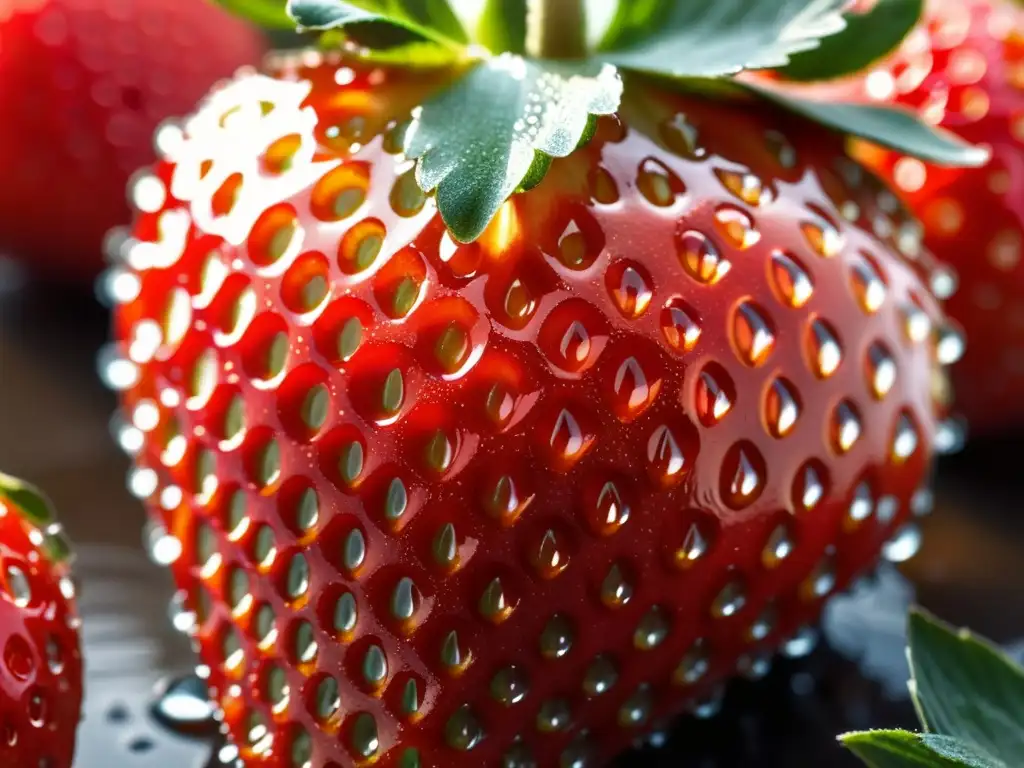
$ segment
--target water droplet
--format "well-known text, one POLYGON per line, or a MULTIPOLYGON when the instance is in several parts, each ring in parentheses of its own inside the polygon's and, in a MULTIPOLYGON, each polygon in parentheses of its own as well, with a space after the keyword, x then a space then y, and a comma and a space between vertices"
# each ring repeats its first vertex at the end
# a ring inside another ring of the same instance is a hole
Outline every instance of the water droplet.
POLYGON ((732 338, 741 361, 752 367, 762 365, 772 352, 775 342, 775 331, 762 308, 749 301, 744 301, 738 307, 733 317, 732 330, 732 338))
POLYGON ((610 535, 616 532, 629 520, 631 512, 630 507, 616 483, 610 480, 603 483, 594 504, 588 505, 588 521, 592 530, 601 535, 610 535))
POLYGON ((647 452, 647 458, 654 472, 663 484, 673 484, 679 481, 689 468, 687 459, 671 429, 666 425, 661 425, 655 429, 648 441, 647 452))
POLYGON ((875 399, 880 400, 884 399, 896 384, 897 370, 895 361, 887 346, 881 342, 874 342, 867 351, 866 372, 868 387, 875 399))
POLYGON ((653 297, 652 280, 644 267, 631 261, 621 260, 611 265, 606 274, 606 286, 617 308, 625 318, 636 319, 645 313, 653 297))
POLYGON ((832 376, 842 363, 842 350, 836 334, 830 324, 820 318, 815 318, 810 325, 807 341, 807 353, 809 358, 811 370, 821 379, 826 379, 832 376))
POLYGON ((597 656, 586 670, 583 681, 584 692, 591 697, 602 695, 613 687, 618 679, 618 671, 616 665, 608 656, 597 656))
POLYGON ((711 608, 712 615, 717 618, 727 618, 738 614, 746 604, 746 594, 743 585, 737 581, 733 581, 726 584, 713 601, 711 608))
POLYGON ((652 697, 649 687, 642 684, 622 705, 619 710, 618 717, 619 725, 624 728, 633 728, 642 726, 648 718, 652 707, 652 697))
POLYGON ((379 645, 371 644, 367 649, 364 655, 362 665, 362 673, 364 681, 373 688, 381 687, 388 676, 388 664, 387 657, 384 651, 379 645))
POLYGON ((814 218, 801 224, 802 231, 808 243, 817 254, 825 258, 831 258, 839 254, 844 245, 844 239, 835 222, 821 211, 815 208, 811 208, 814 218))
POLYGON ((818 634, 816 630, 810 627, 804 626, 799 629, 792 637, 783 644, 782 651, 785 656, 792 659, 802 658, 810 654, 816 646, 818 641, 818 634))
POLYGON ((537 715, 536 721, 537 729, 544 733, 551 733, 565 730, 569 727, 571 720, 571 711, 568 703, 564 698, 547 699, 542 703, 537 715))
POLYGON ((775 528, 769 536, 762 553, 762 562, 766 568, 771 569, 776 567, 792 553, 794 546, 787 524, 783 523, 775 528))
POLYGON ((445 738, 449 746, 459 751, 468 752, 475 748, 484 739, 484 731, 478 720, 469 705, 461 705, 447 722, 445 729, 445 738))
POLYGON ((797 473, 794 480, 792 497, 794 509, 798 512, 812 512, 825 496, 825 483, 827 476, 827 471, 823 465, 815 459, 805 463, 797 473))
POLYGON ((870 485, 866 482, 861 482, 856 487, 847 514, 850 521, 855 524, 858 524, 869 518, 874 510, 874 500, 870 485))
POLYGON ((402 622, 407 622, 412 619, 419 601, 419 593, 414 582, 408 577, 402 577, 396 585, 391 597, 391 613, 394 618, 402 622))
POLYGON ((921 541, 921 533, 915 524, 907 524, 898 531, 883 547, 883 556, 891 563, 902 563, 908 561, 916 555, 920 547, 921 541))
POLYGON ((839 403, 833 411, 830 430, 832 446, 837 453, 844 454, 850 451, 860 436, 862 429, 860 416, 855 406, 848 399, 839 403))
POLYGON ((498 671, 491 680, 490 691, 493 698, 505 706, 512 706, 521 702, 526 696, 528 692, 528 683, 525 671, 514 665, 509 665, 498 671))
POLYGON ((731 378, 722 366, 715 363, 709 363, 700 373, 695 390, 695 407, 700 421, 707 427, 713 426, 722 420, 732 408, 736 397, 736 388, 731 378))
POLYGON ((671 118, 662 123, 660 130, 661 137, 670 150, 685 158, 696 160, 706 156, 706 151, 699 143, 699 132, 695 125, 688 119, 686 115, 680 112, 676 114, 671 118))
POLYGON ((732 509, 741 509, 750 505, 762 494, 767 478, 767 469, 763 458, 755 446, 751 443, 744 441, 732 446, 727 453, 722 463, 720 491, 723 499, 732 509))
POLYGON ((569 653, 572 647, 574 634, 571 624, 568 618, 560 614, 555 614, 548 622, 542 632, 539 641, 541 654, 548 660, 560 659, 569 653))
POLYGON ((677 243, 677 250, 682 266, 691 277, 701 283, 710 285, 719 282, 728 273, 732 266, 730 262, 721 256, 716 246, 703 234, 692 229, 679 235, 677 243))
POLYGON ((669 622, 664 610, 658 606, 653 606, 641 619, 634 632, 633 639, 633 644, 636 649, 644 651, 656 648, 666 639, 669 633, 669 622))
POLYGON ((813 295, 814 288, 810 275, 796 257, 781 251, 774 251, 771 258, 771 273, 775 290, 784 303, 792 308, 798 309, 806 305, 813 295))
POLYGON ((560 410, 549 438, 549 445, 553 452, 560 461, 572 463, 584 453, 592 441, 592 437, 585 433, 577 420, 566 408, 560 410))
POLYGON ((746 212, 732 205, 722 205, 716 210, 714 215, 716 228, 721 235, 734 246, 742 250, 748 249, 760 241, 762 235, 755 227, 753 218, 746 212))
POLYGON ((348 592, 344 592, 338 599, 335 605, 333 622, 335 631, 344 634, 351 634, 354 630, 356 626, 358 615, 357 604, 353 595, 348 592))
POLYGON ((315 713, 320 720, 325 721, 333 717, 340 709, 341 701, 338 683, 333 677, 325 677, 318 685, 315 694, 315 713))
POLYGON ((758 206, 770 204, 774 199, 775 195, 772 189, 766 187, 760 178, 749 172, 740 172, 716 168, 715 173, 719 180, 726 189, 736 197, 751 206, 758 206))
POLYGON ((506 593, 500 578, 496 577, 489 582, 482 593, 478 603, 478 609, 482 617, 495 624, 501 623, 510 616, 515 607, 515 603, 506 593))
POLYGON ((766 146, 778 160, 782 168, 789 170, 795 168, 798 162, 796 151, 783 133, 773 130, 765 131, 766 146))
POLYGON ((826 597, 835 587, 836 580, 833 559, 829 556, 825 556, 803 584, 803 590, 807 599, 818 599, 826 597))
POLYGON ((659 207, 668 207, 675 201, 676 195, 682 192, 684 188, 681 181, 661 162, 652 158, 647 158, 641 163, 637 179, 637 186, 644 197, 650 204, 659 207))
POLYGON ((504 303, 504 310, 512 326, 518 328, 524 326, 532 316, 536 308, 536 303, 533 296, 526 286, 520 279, 516 278, 510 285, 506 293, 504 303))
POLYGON ((642 366, 635 357, 628 357, 620 364, 613 381, 613 389, 615 410, 620 419, 629 420, 636 417, 652 403, 660 388, 660 382, 656 381, 652 385, 648 380, 642 366))
POLYGON ((622 567, 618 563, 614 563, 609 569, 602 583, 600 592, 602 601, 607 607, 616 608, 623 606, 631 600, 633 593, 633 587, 627 579, 622 567))
POLYGON ((928 339, 932 329, 931 320, 925 312, 915 304, 909 303, 900 308, 903 321, 904 333, 912 343, 922 343, 928 339))
POLYGON ((789 434, 795 425, 801 411, 801 405, 796 393, 795 386, 788 380, 780 377, 774 380, 767 391, 765 405, 765 418, 769 433, 776 438, 784 438, 789 434))
POLYGON ((6 583, 7 592, 13 599, 15 605, 19 608, 26 608, 30 603, 32 599, 32 592, 29 580, 26 574, 22 568, 9 562, 5 569, 6 583))
POLYGON ((363 712, 358 714, 353 721, 349 736, 350 745, 357 754, 366 759, 370 759, 378 753, 380 745, 376 721, 371 714, 363 712))
POLYGON ((677 567, 688 568, 705 555, 709 548, 709 539, 707 534, 702 531, 698 523, 694 522, 688 527, 681 544, 673 554, 673 560, 677 567))
POLYGON ((964 336, 956 327, 946 326, 938 330, 936 342, 936 356, 940 364, 947 365, 952 365, 959 361, 963 356, 966 347, 964 336))
POLYGON ((701 331, 699 316, 695 310, 680 299, 674 299, 662 310, 661 319, 661 328, 666 340, 671 347, 678 352, 687 352, 693 349, 700 337, 701 331))
POLYGON ((346 537, 343 545, 342 562, 344 568, 351 572, 357 571, 361 566, 365 560, 366 554, 366 543, 365 538, 362 532, 359 528, 353 528, 346 537))
POLYGON ((542 578, 549 579, 553 578, 560 574, 569 564, 569 555, 562 547, 554 530, 548 529, 541 538, 540 543, 535 549, 531 558, 534 567, 542 578))
POLYGON ((709 655, 703 641, 698 639, 691 646, 683 656, 673 673, 673 679, 676 684, 681 686, 692 685, 702 679, 708 673, 710 666, 709 655))
POLYGON ((901 464, 908 460, 916 451, 919 441, 918 432, 912 417, 905 412, 900 414, 892 440, 891 455, 894 463, 901 464))
POLYGON ((176 732, 190 734, 203 734, 212 732, 216 730, 215 708, 210 699, 206 684, 194 674, 181 677, 173 678, 159 683, 156 689, 156 698, 152 705, 152 713, 162 724, 176 732))

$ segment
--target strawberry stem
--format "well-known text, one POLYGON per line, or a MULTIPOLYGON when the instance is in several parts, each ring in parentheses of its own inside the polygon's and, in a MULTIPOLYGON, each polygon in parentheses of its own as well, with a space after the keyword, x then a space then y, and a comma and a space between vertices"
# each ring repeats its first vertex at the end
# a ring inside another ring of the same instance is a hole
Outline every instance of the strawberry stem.
POLYGON ((583 58, 586 54, 586 21, 584 0, 527 0, 527 25, 526 48, 528 55, 534 58, 561 59, 574 59, 583 58))

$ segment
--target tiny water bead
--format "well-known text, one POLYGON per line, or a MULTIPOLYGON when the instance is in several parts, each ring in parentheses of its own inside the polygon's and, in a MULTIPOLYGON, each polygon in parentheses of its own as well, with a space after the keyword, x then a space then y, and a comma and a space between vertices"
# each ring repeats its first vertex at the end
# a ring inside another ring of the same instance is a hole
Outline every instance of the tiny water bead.
POLYGON ((776 333, 766 313, 761 307, 750 301, 743 301, 736 310, 733 317, 731 339, 741 360, 749 366, 754 367, 765 364, 775 345, 776 333))
POLYGON ((774 437, 780 439, 789 435, 795 426, 802 410, 802 406, 794 384, 784 377, 779 377, 773 380, 766 392, 764 410, 765 422, 769 432, 774 437))
POLYGON ((718 207, 714 215, 716 229, 722 238, 736 248, 745 250, 757 244, 761 238, 761 233, 757 230, 753 218, 743 210, 737 207, 725 204, 718 207))
POLYGON ((795 309, 799 309, 806 305, 813 295, 814 287, 811 275, 801 263, 796 256, 783 251, 774 251, 771 257, 771 274, 773 285, 777 295, 786 306, 795 309))
POLYGON ((703 233, 693 230, 689 230, 682 233, 677 240, 677 252, 683 267, 691 277, 701 283, 712 285, 718 282, 727 275, 732 267, 731 263, 721 255, 714 243, 703 233))

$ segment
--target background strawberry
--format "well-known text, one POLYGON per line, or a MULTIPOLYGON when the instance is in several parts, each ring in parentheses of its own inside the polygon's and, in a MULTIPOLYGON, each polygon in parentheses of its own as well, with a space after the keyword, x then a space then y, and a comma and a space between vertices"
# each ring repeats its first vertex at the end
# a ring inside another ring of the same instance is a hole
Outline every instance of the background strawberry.
MULTIPOLYGON (((1024 220, 1024 12, 1006 0, 929 0, 925 22, 908 37, 899 51, 846 89, 856 97, 910 107, 934 123, 949 128, 970 141, 991 147, 993 160, 981 170, 939 168, 916 159, 865 147, 859 153, 907 199, 926 228, 926 245, 959 275, 960 289, 949 298, 948 311, 964 326, 969 342, 964 361, 954 370, 958 404, 977 433, 1024 423, 1024 220)), ((938 287, 946 295, 953 282, 944 275, 938 287)))
POLYGON ((35 489, 0 473, 0 670, 0 764, 7 766, 48 766, 66 768, 71 766, 82 697, 82 673, 74 595, 67 565, 70 550, 45 500, 35 489))
POLYGON ((194 629, 212 691, 244 759, 256 765, 493 765, 574 765, 604 760, 685 706, 707 714, 729 675, 762 675, 772 650, 806 651, 823 600, 872 566, 882 548, 901 560, 917 546, 913 516, 928 509, 927 478, 947 393, 939 363, 956 357, 960 345, 926 284, 932 268, 915 225, 892 196, 843 156, 838 139, 776 109, 634 90, 643 107, 600 119, 594 140, 553 165, 541 185, 510 200, 476 243, 454 241, 402 154, 403 119, 429 82, 423 75, 308 54, 271 63, 274 77, 243 77, 216 93, 184 128, 161 135, 167 157, 135 186, 142 205, 125 263, 114 273, 119 351, 105 366, 140 445, 130 485, 183 546, 174 574, 197 618, 194 629))
POLYGON ((188 112, 216 79, 232 74, 239 66, 258 63, 263 43, 258 32, 205 0, 8 0, 0 6, 0 156, 5 181, 0 188, 0 249, 26 259, 33 267, 61 278, 92 276, 101 269, 103 237, 110 228, 131 219, 123 192, 131 172, 153 161, 152 133, 161 120, 188 112))

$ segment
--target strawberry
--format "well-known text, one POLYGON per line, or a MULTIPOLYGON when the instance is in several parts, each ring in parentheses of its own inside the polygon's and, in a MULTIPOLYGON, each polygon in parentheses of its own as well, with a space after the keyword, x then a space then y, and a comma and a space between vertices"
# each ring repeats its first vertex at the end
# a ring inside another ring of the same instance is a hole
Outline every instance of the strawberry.
POLYGON ((82 696, 82 671, 78 635, 79 620, 74 607, 74 592, 67 564, 69 548, 44 499, 35 489, 0 473, 0 653, 0 764, 7 766, 44 766, 64 768, 71 767, 82 696))
MULTIPOLYGON (((930 0, 925 20, 896 53, 847 87, 853 97, 909 107, 971 141, 991 146, 993 160, 984 170, 947 169, 872 148, 861 149, 862 158, 893 185, 925 225, 927 246, 959 276, 959 290, 949 297, 948 312, 963 325, 970 343, 962 363, 953 370, 959 407, 977 433, 1024 424, 1024 269, 1021 258, 1024 247, 1024 11, 1004 0, 930 0)), ((949 273, 940 275, 943 294, 955 285, 949 273)))
POLYGON ((191 119, 159 136, 165 157, 136 183, 142 205, 124 261, 114 272, 117 341, 102 363, 107 381, 123 392, 123 444, 136 456, 129 486, 180 547, 172 571, 195 618, 192 631, 224 723, 246 764, 281 766, 597 765, 685 708, 708 714, 730 675, 763 675, 772 651, 805 652, 823 603, 887 554, 901 560, 917 546, 913 516, 927 511, 929 467, 946 408, 941 356, 958 337, 928 287, 929 259, 905 257, 918 229, 886 191, 846 179, 858 170, 832 132, 767 103, 674 93, 641 80, 617 107, 606 72, 566 87, 551 70, 492 167, 484 143, 499 140, 510 95, 538 60, 502 56, 443 91, 449 70, 365 65, 349 54, 309 52, 270 60, 267 75, 242 76, 217 91, 191 119), (589 128, 566 103, 555 109, 572 139, 563 154, 507 181, 500 175, 519 163, 518 135, 552 117, 531 106, 578 86, 596 115, 589 128), (498 93, 492 112, 469 113, 458 89, 478 86, 470 100, 498 93), (438 120, 475 138, 467 151, 434 131, 438 120), (882 216, 891 230, 874 234, 868 225, 882 216))
POLYGON ((232 74, 239 66, 257 63, 263 47, 259 33, 204 0, 29 0, 15 0, 0 7, 0 155, 5 180, 0 190, 0 248, 59 278, 91 277, 101 270, 103 236, 112 226, 128 223, 130 215, 123 191, 131 173, 154 160, 151 137, 158 123, 170 115, 185 114, 216 79, 232 74))

